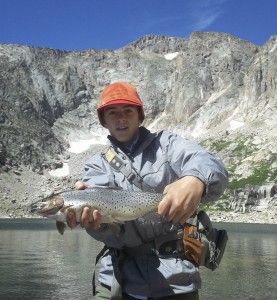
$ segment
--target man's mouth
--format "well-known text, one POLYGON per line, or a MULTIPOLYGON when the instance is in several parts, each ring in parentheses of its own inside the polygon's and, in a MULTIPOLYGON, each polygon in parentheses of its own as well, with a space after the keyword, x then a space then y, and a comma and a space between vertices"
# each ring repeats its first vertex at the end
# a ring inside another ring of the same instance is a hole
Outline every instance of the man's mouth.
POLYGON ((118 132, 119 131, 123 131, 128 129, 128 127, 126 126, 119 126, 121 127, 117 127, 118 132))

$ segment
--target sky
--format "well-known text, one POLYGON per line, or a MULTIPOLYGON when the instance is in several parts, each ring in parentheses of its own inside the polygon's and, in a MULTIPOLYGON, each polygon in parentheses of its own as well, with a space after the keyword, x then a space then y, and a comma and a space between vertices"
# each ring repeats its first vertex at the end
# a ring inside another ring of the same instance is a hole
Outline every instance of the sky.
POLYGON ((15 44, 66 50, 109 49, 116 50, 146 35, 162 35, 183 38, 188 38, 193 31, 213 32, 224 32, 257 45, 262 45, 273 35, 277 35, 277 0, 0 0, 0 44, 15 44))

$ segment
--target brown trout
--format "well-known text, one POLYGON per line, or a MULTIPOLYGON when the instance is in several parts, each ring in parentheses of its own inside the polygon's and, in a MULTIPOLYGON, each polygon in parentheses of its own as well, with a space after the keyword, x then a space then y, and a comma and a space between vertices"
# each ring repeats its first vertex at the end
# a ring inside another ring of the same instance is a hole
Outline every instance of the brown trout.
POLYGON ((137 219, 146 215, 152 212, 156 212, 159 204, 163 197, 163 194, 148 192, 133 192, 124 190, 120 188, 88 188, 84 190, 71 190, 55 194, 36 202, 31 205, 31 212, 49 218, 56 220, 56 225, 59 232, 63 235, 65 228, 66 216, 69 211, 74 211, 76 218, 76 222, 80 221, 82 211, 84 207, 90 207, 92 211, 97 209, 101 215, 101 219, 102 223, 107 223, 111 225, 111 229, 116 233, 118 230, 118 224, 137 219))

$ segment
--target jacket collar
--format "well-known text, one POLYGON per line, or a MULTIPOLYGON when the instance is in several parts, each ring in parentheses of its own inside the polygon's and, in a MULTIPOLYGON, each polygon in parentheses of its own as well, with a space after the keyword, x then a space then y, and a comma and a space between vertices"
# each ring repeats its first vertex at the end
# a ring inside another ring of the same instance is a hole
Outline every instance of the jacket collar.
POLYGON ((134 145, 133 143, 130 148, 125 147, 125 146, 110 135, 108 135, 108 138, 111 144, 115 149, 118 148, 122 151, 127 155, 129 156, 133 156, 134 154, 138 154, 142 152, 152 141, 155 137, 156 135, 152 133, 147 129, 145 127, 141 126, 139 129, 139 138, 134 141, 134 145))

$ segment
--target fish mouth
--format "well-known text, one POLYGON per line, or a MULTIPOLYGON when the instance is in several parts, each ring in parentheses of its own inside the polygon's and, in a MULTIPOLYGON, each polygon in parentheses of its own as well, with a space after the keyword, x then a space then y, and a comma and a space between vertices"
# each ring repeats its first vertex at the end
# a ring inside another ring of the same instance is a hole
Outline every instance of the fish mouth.
POLYGON ((59 207, 45 207, 46 204, 44 203, 39 202, 31 205, 31 213, 35 213, 40 215, 44 217, 48 217, 47 216, 56 214, 60 209, 59 207))
POLYGON ((46 198, 43 199, 32 204, 31 205, 31 213, 35 213, 45 217, 56 214, 59 210, 63 207, 64 201, 60 195, 53 195, 53 196, 46 198))
POLYGON ((32 205, 31 203, 31 208, 30 212, 32 213, 36 213, 41 210, 41 205, 40 205, 37 203, 33 203, 32 205))

